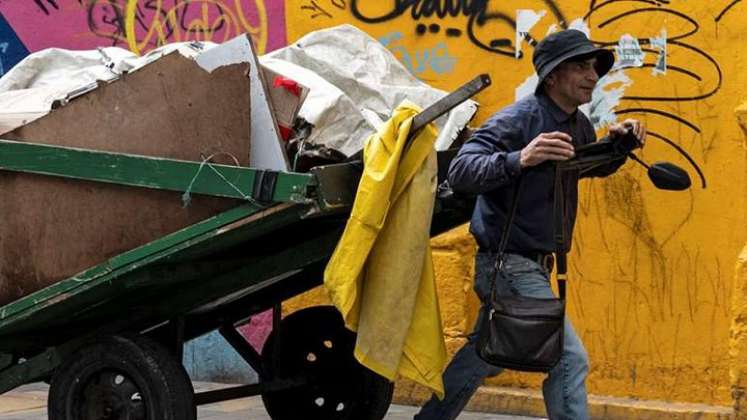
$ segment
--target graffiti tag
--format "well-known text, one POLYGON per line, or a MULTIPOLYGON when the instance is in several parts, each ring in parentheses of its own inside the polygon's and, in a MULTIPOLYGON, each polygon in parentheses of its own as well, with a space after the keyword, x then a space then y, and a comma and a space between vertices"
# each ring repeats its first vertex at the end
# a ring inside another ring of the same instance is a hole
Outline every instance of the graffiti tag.
POLYGON ((457 59, 449 54, 447 45, 442 42, 437 43, 433 48, 425 48, 410 52, 406 47, 397 44, 403 37, 401 32, 391 32, 378 40, 393 53, 407 68, 412 73, 416 75, 420 74, 430 69, 438 74, 450 73, 453 69, 457 59))
MULTIPOLYGON (((462 16, 466 17, 468 21, 464 30, 472 43, 479 48, 493 53, 515 57, 515 47, 511 39, 514 35, 516 26, 515 20, 507 14, 488 10, 489 0, 393 0, 391 9, 384 13, 374 15, 366 10, 361 0, 350 0, 351 12, 356 19, 368 23, 380 23, 389 21, 409 13, 410 17, 416 21, 422 18, 437 18, 442 19, 462 16), (489 25, 493 24, 504 25, 507 29, 505 37, 494 37, 495 30, 483 30, 489 25)), ((549 8, 561 25, 565 27, 565 18, 555 3, 551 0, 543 0, 544 4, 549 8)), ((451 33, 456 35, 459 30, 451 28, 451 33)), ((424 33, 424 26, 420 26, 419 34, 424 33)))

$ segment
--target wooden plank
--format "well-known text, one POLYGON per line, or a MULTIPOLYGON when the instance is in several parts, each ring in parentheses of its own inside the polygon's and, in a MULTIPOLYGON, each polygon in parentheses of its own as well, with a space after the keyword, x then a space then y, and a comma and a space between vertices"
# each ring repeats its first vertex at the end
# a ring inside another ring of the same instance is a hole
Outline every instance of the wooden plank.
MULTIPOLYGON (((170 279, 163 279, 162 275, 151 275, 150 267, 164 262, 181 252, 212 245, 235 232, 241 231, 243 240, 251 240, 299 220, 306 210, 305 206, 282 204, 266 209, 262 209, 249 205, 241 206, 109 260, 105 263, 17 300, 0 308, 0 347, 4 348, 13 339, 20 339, 19 332, 35 329, 49 329, 61 324, 63 330, 50 333, 57 336, 74 337, 71 326, 75 317, 92 311, 97 314, 97 323, 106 311, 129 312, 128 317, 121 319, 126 323, 133 322, 135 304, 110 306, 110 302, 122 299, 133 299, 132 292, 140 305, 153 306, 144 301, 147 297, 138 292, 144 286, 148 285, 170 289, 156 298, 159 303, 169 303, 161 308, 148 308, 149 313, 156 311, 173 314, 184 309, 173 305, 178 294, 183 294, 193 301, 199 301, 207 295, 204 286, 212 293, 222 293, 223 282, 210 284, 213 279, 207 278, 186 288, 172 288, 170 279), (128 289, 131 295, 123 296, 128 289)), ((275 265, 288 270, 302 261, 294 260, 275 265)), ((259 268, 256 276, 233 279, 244 282, 259 282, 259 268)), ((261 260, 264 256, 259 254, 255 257, 261 260)), ((255 258, 247 254, 247 259, 255 258)), ((105 324, 96 328, 106 328, 105 324)))
POLYGON ((89 269, 30 294, 4 306, 0 306, 0 331, 12 322, 13 318, 26 311, 42 310, 46 302, 64 300, 83 289, 94 286, 97 280, 103 278, 108 281, 200 243, 209 241, 217 235, 227 232, 232 224, 234 229, 240 220, 244 224, 258 221, 257 214, 265 217, 285 210, 290 205, 280 205, 267 209, 248 204, 240 206, 147 244, 112 258, 104 263, 89 269))
MULTIPOLYGON (((216 163, 249 165, 250 95, 246 63, 223 66, 210 73, 176 52, 76 99, 44 117, 5 135, 8 139, 33 141, 46 144, 200 162, 207 156, 215 155, 216 163)), ((239 204, 236 200, 194 196, 189 207, 183 208, 180 193, 150 190, 24 174, 1 172, 0 177, 0 254, 0 305, 6 303, 99 264, 112 257, 224 211, 239 204)))

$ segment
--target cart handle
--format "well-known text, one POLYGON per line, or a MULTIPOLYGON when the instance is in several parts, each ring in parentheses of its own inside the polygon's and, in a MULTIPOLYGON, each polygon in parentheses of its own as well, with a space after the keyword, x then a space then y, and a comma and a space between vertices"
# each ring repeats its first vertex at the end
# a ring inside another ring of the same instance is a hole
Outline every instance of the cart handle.
MULTIPOLYGON (((418 131, 441 116, 452 110, 457 106, 491 85, 491 77, 487 74, 480 74, 472 80, 461 86, 456 90, 443 97, 413 117, 411 128, 403 150, 402 156, 404 156, 412 142, 416 138, 418 131)), ((359 161, 356 163, 362 163, 362 149, 349 157, 346 161, 348 162, 359 161)))

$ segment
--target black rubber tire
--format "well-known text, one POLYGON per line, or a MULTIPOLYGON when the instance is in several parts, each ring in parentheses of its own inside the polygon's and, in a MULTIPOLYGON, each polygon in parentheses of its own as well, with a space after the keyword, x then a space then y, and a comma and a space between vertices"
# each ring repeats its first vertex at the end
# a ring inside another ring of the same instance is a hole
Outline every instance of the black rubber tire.
POLYGON ((71 354, 55 371, 51 381, 48 399, 48 419, 53 420, 195 420, 194 391, 190 380, 181 363, 158 343, 141 336, 107 336, 92 340, 71 354))
POLYGON ((263 394, 262 398, 268 413, 273 420, 379 420, 383 419, 391 403, 394 387, 393 383, 363 366, 354 359, 355 334, 345 328, 342 317, 333 306, 318 306, 297 311, 281 321, 279 342, 275 330, 268 338, 262 352, 263 367, 269 381, 276 379, 288 379, 304 376, 308 381, 305 385, 263 394))

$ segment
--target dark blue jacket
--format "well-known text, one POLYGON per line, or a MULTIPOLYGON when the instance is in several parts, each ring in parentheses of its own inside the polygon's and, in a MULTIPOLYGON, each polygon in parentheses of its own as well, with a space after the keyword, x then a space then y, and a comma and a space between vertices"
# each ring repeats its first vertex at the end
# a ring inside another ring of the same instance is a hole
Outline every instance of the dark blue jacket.
MULTIPOLYGON (((574 147, 596 141, 594 129, 587 117, 580 110, 569 116, 543 93, 528 96, 494 114, 462 147, 452 162, 449 171, 449 183, 455 191, 478 196, 475 209, 471 220, 470 229, 482 251, 495 251, 498 247, 506 215, 510 209, 514 183, 523 176, 518 209, 509 237, 507 250, 521 253, 532 252, 554 252, 556 247, 554 241, 554 164, 550 162, 521 170, 519 163, 520 150, 541 133, 560 131, 572 136, 574 147)), ((566 209, 566 251, 570 250, 572 232, 575 221, 578 196, 577 185, 579 178, 593 176, 606 176, 614 172, 624 163, 625 158, 610 164, 598 167, 582 174, 577 171, 566 172, 563 180, 566 209)))

